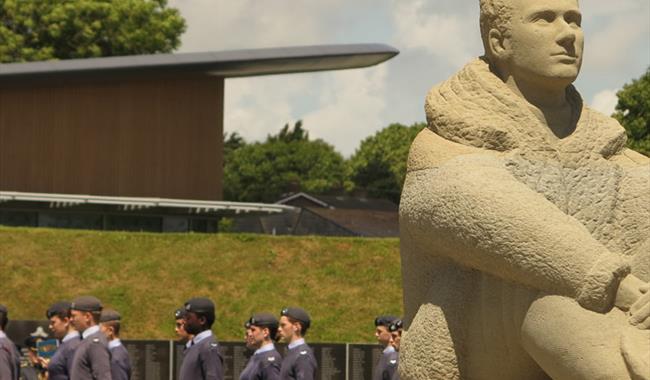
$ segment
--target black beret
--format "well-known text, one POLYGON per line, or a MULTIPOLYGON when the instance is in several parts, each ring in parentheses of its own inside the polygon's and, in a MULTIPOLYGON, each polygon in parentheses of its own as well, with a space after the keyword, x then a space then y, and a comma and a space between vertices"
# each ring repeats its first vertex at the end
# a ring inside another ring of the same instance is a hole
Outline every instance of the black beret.
POLYGON ((397 319, 392 323, 390 324, 389 329, 390 332, 394 332, 399 330, 403 328, 403 323, 401 319, 397 319))
POLYGON ((95 312, 102 311, 103 307, 100 300, 95 297, 91 296, 84 296, 76 298, 72 301, 71 306, 71 310, 75 310, 89 312, 95 312))
POLYGON ((0 313, 1 313, 5 315, 9 314, 8 313, 8 310, 6 306, 1 304, 0 305, 0 313))
POLYGON ((71 303, 66 301, 60 301, 53 304, 48 308, 46 312, 46 316, 48 319, 51 318, 56 315, 68 315, 71 308, 71 303))
POLYGON ((179 308, 174 311, 174 316, 176 320, 185 318, 186 312, 184 308, 179 308))
POLYGON ((198 298, 193 298, 184 303, 184 308, 186 312, 190 312, 206 314, 215 314, 215 305, 210 299, 201 297, 196 297, 198 298))
POLYGON ((273 314, 269 313, 256 313, 251 316, 247 322, 246 320, 245 327, 248 328, 251 326, 266 327, 273 328, 277 329, 279 324, 278 320, 273 314))
POLYGON ((296 307, 286 307, 281 310, 281 315, 284 316, 290 317, 303 323, 305 327, 309 327, 311 322, 310 318, 308 314, 304 309, 296 307))
POLYGON ((121 319, 121 315, 115 310, 111 309, 107 309, 102 311, 100 318, 100 322, 105 322, 118 321, 118 323, 121 319))
POLYGON ((385 316, 380 316, 376 317, 374 323, 376 327, 381 326, 389 327, 394 321, 398 320, 398 317, 390 315, 383 315, 385 316))

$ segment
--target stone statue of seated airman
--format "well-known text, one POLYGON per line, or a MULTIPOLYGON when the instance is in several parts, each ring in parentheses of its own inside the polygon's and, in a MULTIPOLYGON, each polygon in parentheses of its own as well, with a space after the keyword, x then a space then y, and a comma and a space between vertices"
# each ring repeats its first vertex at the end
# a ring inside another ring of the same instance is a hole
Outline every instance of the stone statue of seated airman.
POLYGON ((573 85, 581 67, 584 41, 578 0, 481 0, 481 31, 486 55, 473 61, 429 93, 425 107, 428 125, 412 143, 400 208, 401 247, 406 323, 400 358, 401 380, 460 379, 618 379, 650 379, 650 159, 626 148, 626 134, 618 122, 587 107, 573 85))

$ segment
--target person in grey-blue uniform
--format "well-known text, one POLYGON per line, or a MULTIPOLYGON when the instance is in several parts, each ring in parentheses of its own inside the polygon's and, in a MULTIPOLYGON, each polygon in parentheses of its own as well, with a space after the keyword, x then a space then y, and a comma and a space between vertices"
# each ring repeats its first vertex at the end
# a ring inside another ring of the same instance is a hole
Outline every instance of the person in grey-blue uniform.
POLYGON ((180 380, 223 380, 224 376, 223 363, 223 359, 219 350, 217 342, 211 330, 211 328, 215 320, 215 308, 214 304, 210 299, 204 298, 192 298, 185 303, 184 327, 188 333, 193 335, 189 348, 185 351, 183 360, 180 371, 180 380))
POLYGON ((108 342, 105 336, 100 330, 99 322, 103 307, 99 299, 91 296, 79 297, 72 301, 71 308, 71 320, 74 326, 81 334, 82 340, 75 351, 75 353, 70 371, 70 380, 111 380, 110 353, 108 347, 108 342))
POLYGON ((391 343, 391 333, 389 330, 390 325, 398 319, 398 317, 388 315, 377 317, 374 322, 375 326, 375 335, 379 343, 383 349, 382 353, 378 361, 373 370, 373 380, 391 380, 394 374, 397 370, 397 352, 391 343))
POLYGON ((184 319, 186 313, 184 307, 178 309, 174 311, 175 323, 175 332, 178 338, 178 342, 184 344, 184 350, 190 347, 193 336, 186 331, 184 324, 185 324, 184 319))
POLYGON ((15 345, 7 336, 4 332, 9 321, 7 306, 0 305, 0 380, 18 380, 20 373, 20 356, 15 345))
POLYGON ((245 337, 246 341, 246 347, 254 352, 240 376, 239 380, 276 380, 280 379, 280 370, 282 359, 275 347, 273 341, 276 336, 279 324, 278 320, 271 313, 258 313, 251 316, 245 324, 246 333, 245 337))
MULTIPOLYGON (((401 319, 397 319, 390 324, 389 329, 391 336, 390 344, 394 347, 398 355, 399 354, 401 339, 403 328, 403 323, 401 319)), ((391 380, 399 380, 399 373, 396 369, 392 375, 391 380)), ((399 356, 396 356, 396 366, 399 367, 399 356)))
POLYGON ((59 345, 55 353, 49 361, 42 360, 42 364, 47 370, 49 380, 70 380, 70 371, 75 351, 81 341, 79 334, 70 321, 70 314, 71 302, 62 301, 51 305, 46 312, 46 316, 49 321, 49 327, 55 338, 59 341, 59 345))
POLYGON ((106 337, 108 341, 108 346, 111 356, 110 364, 111 368, 112 380, 131 380, 131 363, 127 349, 122 344, 119 335, 121 327, 121 317, 119 313, 114 310, 107 309, 102 311, 100 319, 100 328, 102 332, 106 337))
POLYGON ((307 344, 304 338, 310 326, 311 321, 307 312, 303 309, 296 307, 286 307, 281 312, 281 317, 279 323, 279 335, 282 340, 288 344, 288 350, 282 362, 280 377, 281 380, 315 380, 318 366, 312 350, 307 344))

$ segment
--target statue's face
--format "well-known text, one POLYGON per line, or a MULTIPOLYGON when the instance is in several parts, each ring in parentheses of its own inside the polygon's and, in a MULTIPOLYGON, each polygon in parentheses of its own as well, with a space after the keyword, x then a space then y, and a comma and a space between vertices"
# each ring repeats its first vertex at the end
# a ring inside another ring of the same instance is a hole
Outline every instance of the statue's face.
POLYGON ((507 64, 513 77, 522 76, 526 79, 541 83, 555 83, 560 82, 566 86, 577 78, 582 62, 584 39, 581 23, 581 16, 577 0, 511 0, 513 7, 513 12, 511 26, 511 36, 504 41, 504 46, 508 53, 507 64))

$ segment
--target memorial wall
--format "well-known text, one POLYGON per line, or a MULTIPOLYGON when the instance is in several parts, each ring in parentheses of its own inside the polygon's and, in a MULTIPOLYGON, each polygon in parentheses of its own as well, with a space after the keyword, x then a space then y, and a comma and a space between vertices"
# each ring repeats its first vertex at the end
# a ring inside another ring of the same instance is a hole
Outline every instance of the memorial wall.
MULTIPOLYGON (((372 369, 382 351, 378 345, 348 344, 310 344, 313 350, 319 366, 316 380, 361 380, 370 379, 372 375, 372 369)), ((184 345, 169 341, 124 340, 123 343, 129 352, 133 367, 132 380, 142 380, 177 379, 182 360, 184 345)), ((249 358, 252 353, 248 351, 243 343, 227 342, 220 342, 221 353, 224 359, 225 380, 237 380, 244 369, 249 358)), ((277 349, 283 356, 286 352, 286 345, 279 344, 277 349)))

